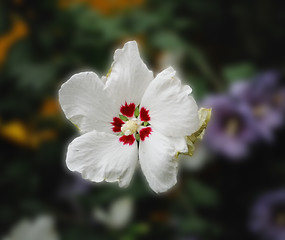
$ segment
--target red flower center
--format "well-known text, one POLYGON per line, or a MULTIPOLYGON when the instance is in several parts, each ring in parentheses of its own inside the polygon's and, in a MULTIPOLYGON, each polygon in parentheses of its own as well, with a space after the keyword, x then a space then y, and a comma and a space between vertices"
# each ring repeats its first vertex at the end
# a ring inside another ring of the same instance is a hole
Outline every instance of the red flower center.
POLYGON ((128 144, 129 146, 133 145, 135 141, 143 141, 151 135, 152 129, 149 122, 147 122, 151 120, 149 113, 149 109, 148 111, 144 106, 140 108, 133 103, 129 103, 125 102, 125 104, 120 106, 120 113, 119 117, 114 117, 111 123, 113 132, 118 134, 120 136, 119 141, 123 143, 124 145, 128 144))

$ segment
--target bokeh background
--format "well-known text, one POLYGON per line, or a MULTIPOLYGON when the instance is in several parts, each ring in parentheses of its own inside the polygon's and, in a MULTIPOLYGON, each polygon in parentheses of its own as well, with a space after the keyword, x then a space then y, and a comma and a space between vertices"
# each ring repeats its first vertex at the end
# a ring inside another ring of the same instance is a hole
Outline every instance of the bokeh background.
POLYGON ((283 77, 285 62, 285 24, 285 2, 272 0, 247 1, 203 0, 176 1, 158 0, 44 0, 40 1, 24 0, 1 0, 0 5, 0 170, 0 237, 4 239, 22 240, 59 239, 67 240, 116 239, 124 240, 141 239, 241 240, 254 239, 285 240, 285 178, 284 127, 285 95, 283 77), (111 63, 113 51, 128 40, 137 40, 144 61, 156 73, 170 65, 176 68, 184 82, 190 84, 200 107, 212 107, 213 115, 203 142, 197 144, 194 158, 182 160, 177 186, 164 194, 156 195, 150 189, 140 171, 136 173, 129 188, 121 189, 115 184, 95 184, 82 180, 80 176, 68 171, 65 164, 65 154, 68 143, 78 134, 75 127, 65 118, 58 104, 58 89, 72 74, 85 70, 92 70, 102 75, 107 73, 111 63))

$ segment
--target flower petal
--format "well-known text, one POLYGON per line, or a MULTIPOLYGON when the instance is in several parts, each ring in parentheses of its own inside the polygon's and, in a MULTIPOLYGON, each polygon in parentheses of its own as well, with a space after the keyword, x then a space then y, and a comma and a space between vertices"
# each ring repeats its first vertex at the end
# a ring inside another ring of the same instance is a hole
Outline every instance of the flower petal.
POLYGON ((145 140, 145 138, 149 137, 152 131, 151 127, 143 127, 139 132, 140 136, 140 140, 143 141, 145 140))
POLYGON ((119 138, 119 141, 123 143, 125 145, 127 144, 131 146, 132 145, 134 144, 135 140, 135 138, 133 134, 131 135, 124 135, 119 138))
POLYGON ((113 120, 114 121, 110 123, 113 125, 112 131, 113 129, 113 132, 118 133, 122 132, 121 131, 121 128, 122 126, 125 122, 119 118, 118 117, 114 117, 113 120))
POLYGON ((125 103, 135 103, 135 105, 140 104, 141 99, 147 87, 153 78, 153 73, 149 70, 140 57, 137 44, 135 41, 130 41, 125 44, 123 48, 115 51, 114 57, 114 61, 112 65, 112 70, 106 82, 106 86, 110 91, 113 97, 117 103, 121 105, 125 103))
POLYGON ((111 99, 108 94, 106 89, 104 91, 104 83, 98 77, 95 73, 91 72, 84 72, 73 75, 67 82, 64 83, 59 91, 59 100, 62 108, 67 118, 77 125, 81 132, 86 132, 94 130, 105 132, 112 132, 112 126, 110 122, 112 121, 113 117, 117 115, 118 110, 114 109, 111 99))
POLYGON ((163 135, 158 132, 152 132, 151 136, 140 142, 139 153, 139 158, 142 170, 151 188, 156 192, 164 192, 176 184, 177 180, 176 178, 177 172, 177 162, 175 158, 175 155, 177 151, 175 147, 175 139, 170 138, 163 135))
POLYGON ((151 120, 150 116, 149 115, 149 110, 148 110, 143 107, 140 109, 140 117, 141 121, 144 121, 142 122, 146 121, 146 122, 151 120))
POLYGON ((144 107, 149 110, 150 121, 149 121, 153 128, 166 136, 173 136, 173 137, 190 135, 197 130, 199 126, 198 109, 197 104, 193 98, 187 94, 191 91, 184 86, 181 85, 181 81, 175 77, 175 71, 170 67, 163 71, 151 82, 144 95, 141 103, 141 107, 144 107))
POLYGON ((125 104, 121 106, 120 111, 123 115, 129 117, 133 117, 135 110, 136 107, 134 103, 127 104, 129 103, 125 102, 125 104))
POLYGON ((136 142, 131 145, 121 143, 118 136, 111 134, 94 131, 92 131, 81 136, 72 141, 69 146, 66 159, 67 167, 72 171, 76 171, 81 173, 83 177, 92 181, 99 182, 103 181, 112 182, 118 181, 120 187, 126 187, 128 186, 133 174, 137 163, 138 155, 138 147, 136 142))

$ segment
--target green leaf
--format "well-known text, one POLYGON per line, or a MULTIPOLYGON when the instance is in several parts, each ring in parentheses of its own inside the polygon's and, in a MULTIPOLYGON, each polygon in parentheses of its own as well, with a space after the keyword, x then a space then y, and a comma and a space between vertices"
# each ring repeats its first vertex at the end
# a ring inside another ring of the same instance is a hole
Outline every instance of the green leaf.
POLYGON ((119 116, 121 120, 126 121, 130 120, 125 116, 120 114, 119 116))
POLYGON ((136 118, 139 116, 139 104, 136 108, 134 113, 136 118))
POLYGON ((137 132, 135 135, 136 140, 139 141, 140 141, 140 136, 137 132))

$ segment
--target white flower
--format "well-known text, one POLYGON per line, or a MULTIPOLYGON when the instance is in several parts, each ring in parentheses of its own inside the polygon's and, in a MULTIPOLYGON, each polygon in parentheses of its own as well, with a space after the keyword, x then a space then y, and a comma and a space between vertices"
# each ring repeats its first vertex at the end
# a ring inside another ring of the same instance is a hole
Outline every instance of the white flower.
POLYGON ((127 196, 118 199, 113 202, 110 207, 107 211, 105 211, 101 208, 98 207, 94 209, 93 216, 94 214, 95 219, 111 228, 118 229, 120 229, 124 227, 128 224, 132 217, 134 208, 133 203, 133 199, 127 196))
POLYGON ((3 240, 59 240, 59 237, 54 228, 54 222, 53 220, 50 216, 42 215, 40 216, 39 216, 33 221, 26 219, 21 220, 21 221, 14 226, 8 236, 4 237, 3 240))
POLYGON ((72 121, 81 131, 82 135, 72 141, 68 148, 66 160, 68 168, 72 171, 80 172, 84 178, 97 182, 105 181, 110 182, 118 182, 120 187, 128 187, 139 159, 141 168, 151 188, 156 192, 165 192, 176 183, 177 167, 177 160, 175 156, 177 152, 188 152, 187 145, 184 137, 190 135, 198 129, 199 124, 197 104, 190 94, 192 90, 189 86, 183 86, 180 81, 175 75, 175 71, 170 67, 160 73, 154 78, 153 74, 141 60, 136 42, 132 41, 126 43, 123 48, 115 51, 113 64, 107 76, 100 79, 94 72, 85 72, 73 75, 67 82, 63 84, 59 92, 59 100, 66 117, 72 121))

